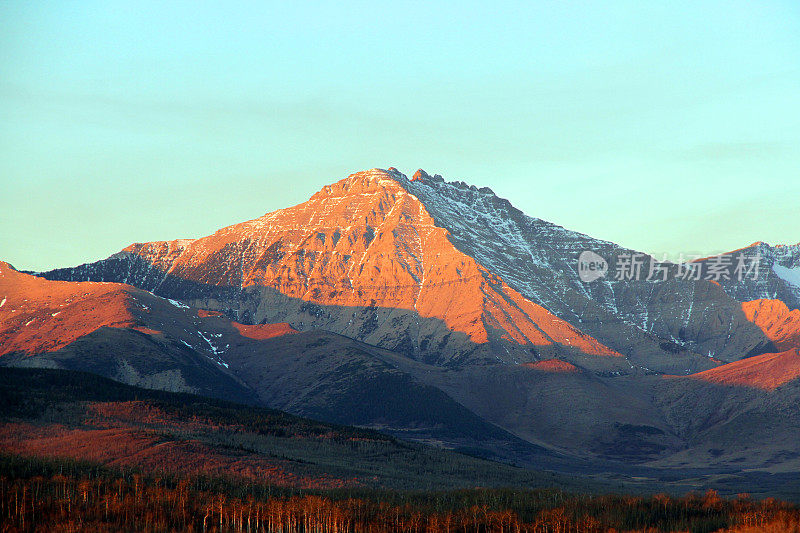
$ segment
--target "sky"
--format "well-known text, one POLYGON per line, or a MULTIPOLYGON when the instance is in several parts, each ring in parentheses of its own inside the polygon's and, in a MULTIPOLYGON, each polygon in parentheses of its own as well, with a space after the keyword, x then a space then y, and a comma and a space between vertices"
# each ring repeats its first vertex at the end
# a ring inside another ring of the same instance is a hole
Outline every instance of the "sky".
POLYGON ((431 2, 123 2, 3 0, 0 4, 0 258, 20 269, 41 270, 102 259, 133 242, 205 236, 222 227, 305 201, 321 187, 362 169, 393 166, 410 175, 418 168, 493 189, 527 214, 650 254, 710 254, 741 247, 753 242, 798 243, 800 233, 800 3, 794 1, 654 2, 637 1, 431 2))

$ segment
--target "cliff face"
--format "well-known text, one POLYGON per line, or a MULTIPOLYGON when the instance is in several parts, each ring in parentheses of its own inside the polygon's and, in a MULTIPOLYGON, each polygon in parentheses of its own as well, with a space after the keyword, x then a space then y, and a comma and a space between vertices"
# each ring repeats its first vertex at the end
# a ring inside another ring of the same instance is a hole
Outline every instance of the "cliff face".
POLYGON ((486 188, 479 189, 418 171, 411 180, 397 171, 375 169, 354 174, 321 190, 307 202, 220 230, 201 239, 135 244, 104 261, 42 274, 50 279, 120 281, 201 307, 219 310, 244 323, 288 322, 298 329, 322 328, 436 364, 487 362, 523 363, 556 356, 603 372, 691 372, 716 366, 713 359, 732 360, 768 349, 770 340, 746 318, 739 303, 719 285, 706 281, 671 280, 662 282, 605 278, 586 284, 578 278, 577 259, 582 250, 594 251, 613 264, 617 257, 633 252, 525 215, 486 188))
POLYGON ((761 299, 742 303, 742 307, 746 317, 762 330, 766 336, 770 339, 777 350, 787 350, 793 348, 800 348, 800 310, 794 309, 790 311, 788 307, 783 301, 770 299, 761 299))

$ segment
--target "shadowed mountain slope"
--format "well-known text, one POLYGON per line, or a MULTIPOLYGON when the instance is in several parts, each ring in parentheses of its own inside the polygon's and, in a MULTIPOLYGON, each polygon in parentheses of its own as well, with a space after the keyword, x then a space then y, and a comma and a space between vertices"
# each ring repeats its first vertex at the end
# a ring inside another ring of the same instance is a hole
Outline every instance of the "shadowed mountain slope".
POLYGON ((390 353, 336 334, 320 331, 297 332, 286 324, 245 325, 231 321, 217 312, 199 310, 123 284, 86 282, 55 282, 20 273, 3 263, 0 273, 0 294, 5 301, 0 310, 0 338, 4 353, 0 358, 1 366, 61 368, 91 372, 127 383, 155 389, 195 393, 276 408, 332 422, 379 428, 409 439, 434 442, 447 447, 469 449, 478 454, 500 457, 513 463, 551 454, 485 421, 436 388, 426 385, 390 363, 390 353))
POLYGON ((795 350, 776 354, 766 354, 731 363, 711 370, 690 376, 652 376, 653 383, 648 385, 671 428, 684 441, 684 448, 671 456, 649 463, 655 466, 680 467, 695 466, 712 467, 730 467, 796 474, 800 466, 800 412, 797 408, 800 397, 800 354, 795 350))
MULTIPOLYGON (((408 489, 433 489, 499 486, 558 486, 587 489, 587 482, 570 476, 521 469, 429 446, 401 441, 382 433, 295 417, 284 412, 200 397, 135 388, 89 374, 60 370, 0 368, 0 450, 5 453, 44 457, 66 457, 161 474, 218 476, 238 481, 302 488, 385 487, 408 489)), ((588 487, 601 487, 605 484, 592 482, 588 487)))

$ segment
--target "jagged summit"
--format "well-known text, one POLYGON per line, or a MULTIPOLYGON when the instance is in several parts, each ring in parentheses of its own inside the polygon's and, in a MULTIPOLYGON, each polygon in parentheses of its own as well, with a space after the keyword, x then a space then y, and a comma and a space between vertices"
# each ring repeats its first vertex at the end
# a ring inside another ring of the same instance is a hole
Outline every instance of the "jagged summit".
POLYGON ((323 187, 317 195, 330 189, 337 190, 357 191, 358 187, 381 186, 393 186, 390 181, 405 186, 413 182, 417 182, 435 187, 443 186, 452 187, 463 190, 479 191, 483 193, 495 195, 493 191, 488 187, 479 188, 460 180, 446 181, 441 174, 430 174, 422 168, 417 169, 409 180, 406 174, 393 167, 386 169, 376 168, 355 172, 331 185, 323 187))
POLYGON ((427 182, 428 183, 432 182, 443 183, 445 179, 439 174, 429 175, 426 171, 420 168, 416 171, 412 177, 411 181, 427 182))
MULTIPOLYGON (((349 176, 334 183, 323 187, 308 200, 311 201, 318 201, 325 198, 335 198, 374 193, 380 190, 384 190, 390 192, 397 192, 400 187, 398 181, 399 176, 406 177, 401 174, 382 169, 375 168, 369 170, 357 172, 349 175, 349 176)), ((271 215, 268 212, 265 216, 271 215)))
POLYGON ((422 169, 418 169, 414 174, 412 178, 412 181, 422 181, 425 179, 430 179, 430 176, 422 169))

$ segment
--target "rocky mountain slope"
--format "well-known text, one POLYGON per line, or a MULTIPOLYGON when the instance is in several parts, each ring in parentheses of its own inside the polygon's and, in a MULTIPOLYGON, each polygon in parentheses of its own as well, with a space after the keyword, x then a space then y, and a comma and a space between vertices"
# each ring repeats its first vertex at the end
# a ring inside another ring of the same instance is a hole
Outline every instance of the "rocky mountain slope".
POLYGON ((483 420, 437 388, 425 384, 390 363, 393 354, 333 333, 318 331, 297 332, 285 323, 248 325, 230 321, 219 313, 198 309, 122 284, 103 282, 58 282, 30 276, 0 263, 0 366, 51 368, 88 371, 132 385, 169 391, 194 393, 252 404, 258 404, 338 423, 377 428, 413 440, 431 442, 513 462, 526 462, 553 455, 483 420))
POLYGON ((217 339, 209 337, 207 341, 193 323, 200 317, 190 317, 187 306, 176 301, 169 301, 142 290, 122 284, 88 282, 74 283, 50 281, 18 272, 6 263, 0 263, 0 364, 5 365, 60 368, 95 372, 130 384, 172 391, 191 392, 252 402, 252 395, 225 367, 212 345, 217 339), (196 351, 193 346, 205 348, 196 351))
MULTIPOLYGON (((397 435, 466 448, 484 439, 494 456, 509 442, 517 459, 597 467, 623 469, 634 462, 642 468, 705 468, 705 463, 690 460, 692 453, 708 456, 742 439, 764 451, 750 459, 729 455, 714 468, 786 470, 798 454, 796 417, 777 414, 796 405, 798 341, 794 248, 757 245, 764 277, 736 280, 736 252, 732 252, 724 274, 712 279, 687 275, 689 265, 661 264, 648 256, 525 215, 492 192, 418 171, 411 179, 392 169, 361 171, 322 189, 307 202, 223 229, 200 239, 135 244, 103 261, 39 274, 53 280, 127 283, 153 294, 148 297, 186 316, 153 322, 130 322, 162 333, 215 364, 259 403, 326 420, 383 428, 397 435), (582 280, 578 260, 585 251, 605 260, 609 273, 591 281, 582 280), (619 275, 614 271, 635 257, 640 275, 619 275), (775 432, 757 432, 737 412, 746 413, 775 432), (266 338, 276 330, 297 333, 266 338), (715 416, 715 405, 728 414, 715 416)), ((694 264, 719 270, 719 259, 707 258, 694 264)), ((71 351, 85 336, 60 350, 71 351)))
POLYGON ((781 300, 757 299, 744 302, 742 308, 747 318, 761 329, 777 350, 785 350, 800 346, 800 309, 791 309, 781 300))
POLYGON ((771 246, 761 241, 747 247, 727 253, 699 260, 707 269, 712 264, 716 264, 720 274, 717 280, 720 286, 730 295, 737 300, 743 302, 762 299, 780 300, 791 309, 800 309, 800 244, 771 246), (739 261, 740 257, 754 259, 743 266, 739 261), (753 272, 749 275, 742 275, 748 271, 753 272))
POLYGON ((287 322, 297 329, 321 328, 436 364, 485 363, 521 363, 556 357, 606 372, 691 372, 712 367, 711 357, 726 361, 769 350, 769 339, 745 317, 739 304, 718 285, 707 281, 601 279, 589 284, 578 279, 577 262, 581 250, 593 250, 614 264, 614 258, 632 251, 526 216, 489 191, 418 172, 411 181, 394 169, 358 172, 320 191, 305 203, 226 228, 201 239, 135 244, 103 261, 41 274, 50 279, 123 282, 200 307, 218 310, 243 323, 287 322))

